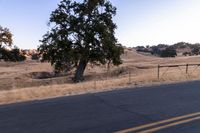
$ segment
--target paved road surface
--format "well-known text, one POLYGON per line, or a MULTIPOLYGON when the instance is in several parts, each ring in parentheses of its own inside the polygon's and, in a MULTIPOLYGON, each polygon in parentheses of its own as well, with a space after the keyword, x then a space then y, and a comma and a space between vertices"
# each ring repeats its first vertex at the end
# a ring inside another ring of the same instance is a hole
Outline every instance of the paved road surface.
POLYGON ((76 96, 65 97, 46 100, 0 106, 0 133, 106 133, 120 131, 121 133, 129 131, 134 132, 144 131, 143 133, 153 132, 164 133, 199 133, 200 131, 200 81, 194 81, 194 82, 148 87, 133 89, 129 89, 92 94, 88 94, 76 96), (146 125, 146 128, 140 127, 146 125), (139 130, 134 129, 137 127, 139 130))

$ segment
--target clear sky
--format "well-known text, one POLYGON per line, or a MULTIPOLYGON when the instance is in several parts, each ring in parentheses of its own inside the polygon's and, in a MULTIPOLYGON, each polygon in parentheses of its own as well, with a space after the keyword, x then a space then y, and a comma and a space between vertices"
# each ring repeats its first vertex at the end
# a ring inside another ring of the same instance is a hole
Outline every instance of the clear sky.
MULTIPOLYGON (((171 44, 182 41, 193 43, 200 42, 200 0, 110 0, 117 8, 117 15, 114 20, 117 24, 118 28, 116 31, 116 36, 119 42, 126 46, 132 47, 139 45, 156 45, 161 43, 164 44, 171 44)), ((0 0, 0 25, 4 27, 8 27, 14 35, 14 44, 21 48, 36 48, 40 44, 39 41, 46 32, 47 32, 48 28, 47 24, 49 19, 50 14, 57 6, 60 0, 0 0)))

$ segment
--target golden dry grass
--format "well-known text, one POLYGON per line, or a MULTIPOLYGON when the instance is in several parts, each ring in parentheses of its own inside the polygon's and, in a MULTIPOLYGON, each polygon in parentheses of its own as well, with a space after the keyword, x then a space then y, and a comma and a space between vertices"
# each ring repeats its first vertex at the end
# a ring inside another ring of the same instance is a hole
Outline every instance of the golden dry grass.
POLYGON ((42 63, 34 61, 28 61, 20 63, 12 63, 0 62, 0 104, 25 101, 30 100, 42 99, 46 98, 62 96, 81 94, 86 93, 103 91, 112 90, 118 88, 122 88, 128 86, 140 86, 173 82, 191 80, 200 79, 200 67, 189 67, 189 76, 185 72, 185 67, 175 68, 170 68, 167 72, 166 69, 168 68, 161 68, 160 73, 160 79, 157 79, 157 65, 180 64, 185 64, 200 63, 200 56, 188 57, 164 58, 166 59, 151 56, 147 56, 137 53, 133 50, 126 50, 125 54, 122 57, 124 62, 121 66, 117 67, 113 67, 108 74, 105 66, 97 66, 93 67, 90 65, 88 65, 85 75, 86 79, 84 83, 74 84, 71 81, 72 73, 66 76, 42 79, 34 79, 32 74, 36 72, 38 73, 43 72, 49 73, 53 70, 49 63, 42 63))

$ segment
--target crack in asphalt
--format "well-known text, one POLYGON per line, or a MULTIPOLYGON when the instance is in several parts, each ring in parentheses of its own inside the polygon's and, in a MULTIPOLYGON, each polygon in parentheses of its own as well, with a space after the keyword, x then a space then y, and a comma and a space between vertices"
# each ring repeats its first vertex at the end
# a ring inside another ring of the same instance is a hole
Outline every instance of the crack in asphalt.
POLYGON ((155 120, 154 120, 148 117, 148 116, 137 112, 131 111, 122 107, 118 106, 116 106, 108 102, 102 98, 100 97, 102 96, 98 96, 94 94, 92 96, 96 98, 102 103, 109 107, 111 107, 122 111, 127 112, 131 114, 134 114, 143 118, 151 122, 157 121, 155 120))

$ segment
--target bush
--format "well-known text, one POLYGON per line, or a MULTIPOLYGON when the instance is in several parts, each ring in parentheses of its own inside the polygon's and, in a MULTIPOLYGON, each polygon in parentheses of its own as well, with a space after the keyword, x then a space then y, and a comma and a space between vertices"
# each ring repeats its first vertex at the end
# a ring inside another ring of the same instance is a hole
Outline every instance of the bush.
POLYGON ((39 60, 40 57, 39 54, 33 54, 31 57, 32 60, 39 60))
POLYGON ((157 46, 153 46, 151 49, 152 49, 151 52, 152 55, 156 55, 160 56, 161 52, 161 51, 157 46))
POLYGON ((1 47, 0 48, 0 59, 5 59, 6 55, 8 55, 8 51, 5 49, 1 47))
POLYGON ((12 61, 13 62, 22 61, 26 60, 26 57, 19 52, 21 51, 17 48, 15 48, 10 51, 4 48, 0 48, 0 59, 3 59, 5 61, 12 61))
POLYGON ((135 51, 139 52, 150 53, 152 52, 146 48, 142 49, 138 49, 135 51))
POLYGON ((181 55, 186 56, 191 56, 193 54, 190 52, 185 52, 181 55))
POLYGON ((192 50, 192 54, 195 55, 199 55, 200 51, 200 49, 196 47, 197 48, 193 48, 192 50))
POLYGON ((27 58, 25 56, 21 54, 19 49, 17 48, 12 49, 9 53, 10 56, 9 60, 15 62, 19 61, 23 61, 27 58))
POLYGON ((177 53, 175 48, 173 47, 170 47, 166 48, 166 49, 162 51, 160 56, 163 57, 173 57, 177 56, 177 53))

